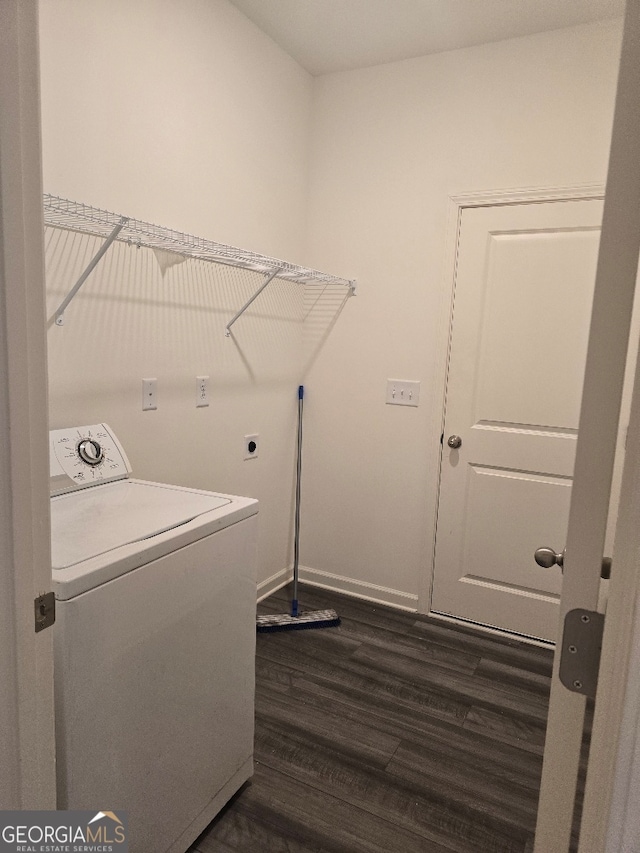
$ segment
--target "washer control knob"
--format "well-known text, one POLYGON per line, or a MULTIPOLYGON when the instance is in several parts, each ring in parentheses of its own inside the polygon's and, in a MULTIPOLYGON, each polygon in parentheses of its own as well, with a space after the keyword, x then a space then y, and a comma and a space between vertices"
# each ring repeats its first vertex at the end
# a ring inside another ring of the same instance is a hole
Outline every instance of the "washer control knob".
POLYGON ((98 442, 92 439, 84 439, 78 444, 77 451, 82 461, 91 466, 96 466, 102 462, 104 455, 102 448, 98 442))

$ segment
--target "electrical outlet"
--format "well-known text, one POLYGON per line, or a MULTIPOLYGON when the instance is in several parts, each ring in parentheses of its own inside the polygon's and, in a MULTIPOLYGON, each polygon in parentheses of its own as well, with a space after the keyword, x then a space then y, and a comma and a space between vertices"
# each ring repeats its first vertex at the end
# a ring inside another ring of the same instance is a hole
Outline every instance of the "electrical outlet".
POLYGON ((205 407, 209 406, 209 376, 196 376, 196 407, 205 407))
POLYGON ((148 378, 142 380, 142 410, 144 411, 157 409, 157 378, 148 378))
POLYGON ((386 404, 418 407, 419 404, 420 386, 420 381, 398 380, 389 379, 387 382, 386 404))
POLYGON ((257 435, 248 435, 244 437, 244 458, 245 460, 257 458, 258 454, 259 440, 259 436, 257 435))

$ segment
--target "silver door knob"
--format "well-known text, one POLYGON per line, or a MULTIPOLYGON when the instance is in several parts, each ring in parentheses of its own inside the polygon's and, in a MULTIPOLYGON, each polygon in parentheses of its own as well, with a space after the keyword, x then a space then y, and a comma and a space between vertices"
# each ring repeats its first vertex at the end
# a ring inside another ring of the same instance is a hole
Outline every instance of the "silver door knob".
POLYGON ((544 568, 549 568, 557 564, 562 570, 564 561, 565 551, 564 549, 561 553, 556 553, 551 547, 539 547, 534 554, 535 560, 538 565, 544 568))
MULTIPOLYGON (((557 564, 563 571, 563 567, 566 550, 565 548, 559 555, 552 548, 546 547, 541 547, 535 551, 534 556, 537 564, 545 568, 549 568, 557 564)), ((606 579, 610 579, 612 563, 612 559, 608 557, 603 557, 601 568, 601 578, 606 579)))
POLYGON ((461 447, 462 443, 461 437, 457 435, 451 435, 447 441, 448 446, 453 449, 457 449, 461 447))

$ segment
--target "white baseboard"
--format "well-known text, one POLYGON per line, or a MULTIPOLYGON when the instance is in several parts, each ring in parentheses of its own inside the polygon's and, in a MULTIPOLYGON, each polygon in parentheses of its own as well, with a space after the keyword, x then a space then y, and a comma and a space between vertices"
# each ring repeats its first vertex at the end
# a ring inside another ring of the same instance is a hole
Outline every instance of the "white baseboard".
MULTIPOLYGON (((418 604, 418 596, 392 589, 300 565, 299 570, 299 579, 301 583, 341 593, 360 599, 388 606, 410 612, 417 612, 418 604)), ((547 641, 503 631, 444 614, 429 612, 429 616, 445 624, 458 625, 502 638, 509 637, 531 645, 552 649, 554 644, 547 641)), ((290 583, 292 577, 292 566, 278 572, 257 586, 258 602, 290 583)))
POLYGON ((418 596, 392 589, 315 569, 300 565, 299 570, 299 582, 342 593, 361 599, 412 612, 417 612, 418 596))
POLYGON ((258 603, 290 582, 292 575, 292 568, 285 568, 270 577, 264 581, 260 582, 257 586, 257 601, 258 603))

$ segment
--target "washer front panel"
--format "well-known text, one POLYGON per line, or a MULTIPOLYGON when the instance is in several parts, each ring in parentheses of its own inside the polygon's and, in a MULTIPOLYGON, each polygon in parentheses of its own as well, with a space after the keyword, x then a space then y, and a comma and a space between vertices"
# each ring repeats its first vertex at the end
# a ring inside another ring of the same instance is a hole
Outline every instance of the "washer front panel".
POLYGON ((55 430, 50 433, 51 449, 50 460, 51 494, 58 494, 128 477, 131 469, 124 450, 108 425, 103 423, 94 425, 55 430))

